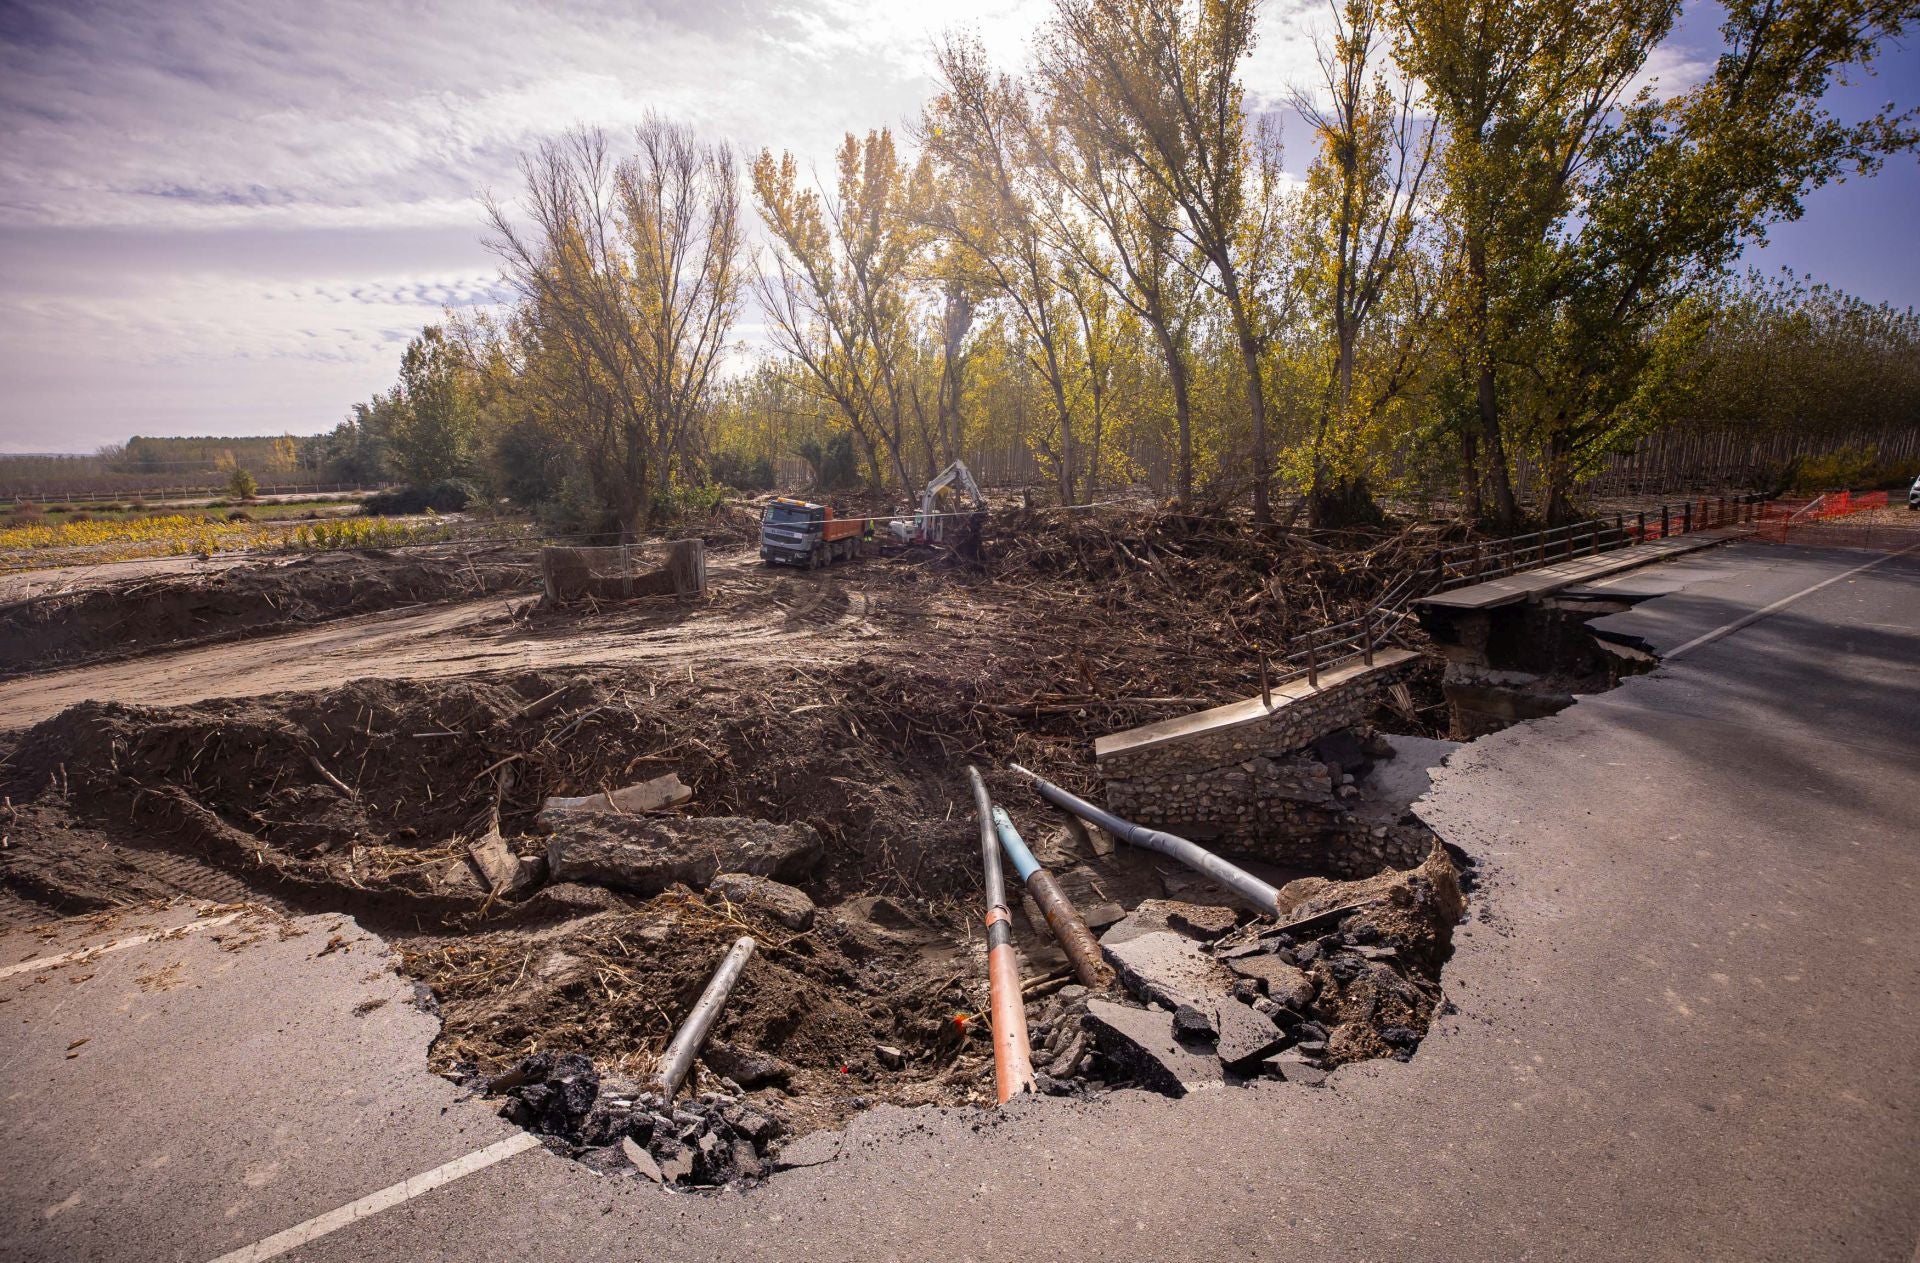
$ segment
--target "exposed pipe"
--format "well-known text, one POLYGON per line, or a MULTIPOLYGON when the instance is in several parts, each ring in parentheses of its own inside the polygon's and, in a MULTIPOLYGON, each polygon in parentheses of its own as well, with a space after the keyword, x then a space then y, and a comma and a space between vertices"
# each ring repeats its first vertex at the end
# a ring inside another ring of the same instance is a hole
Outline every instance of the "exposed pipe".
POLYGON ((1012 770, 1029 778, 1041 796, 1058 807, 1104 829, 1128 843, 1166 855, 1197 871, 1251 902, 1263 913, 1278 915, 1278 889, 1183 837, 1128 822, 1074 795, 1016 763, 1011 763, 1012 770))
POLYGON ((743 936, 736 940, 661 1057, 656 1076, 657 1089, 669 1105, 691 1069, 694 1059, 756 946, 753 937, 743 936))
POLYGON ((1006 900, 1000 850, 993 823, 991 798, 978 769, 969 764, 967 771, 977 811, 987 906, 985 921, 988 949, 989 1003, 997 1098, 1002 1106, 1017 1093, 1036 1090, 1018 963, 1012 945, 1011 916, 1006 900))
POLYGON ((1104 990, 1112 985, 1114 974, 1102 957, 1097 940, 1053 874, 1038 862, 1003 809, 995 805, 991 813, 998 838, 1070 961, 1080 982, 1087 987, 1104 990))

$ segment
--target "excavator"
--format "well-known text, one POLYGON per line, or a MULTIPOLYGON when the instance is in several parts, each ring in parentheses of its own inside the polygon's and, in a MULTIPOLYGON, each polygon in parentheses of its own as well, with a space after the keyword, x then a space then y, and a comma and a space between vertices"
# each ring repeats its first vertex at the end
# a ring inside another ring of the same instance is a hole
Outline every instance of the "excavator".
POLYGON ((923 494, 920 511, 913 518, 896 518, 887 523, 890 536, 899 543, 937 545, 964 531, 976 539, 987 512, 987 502, 966 464, 956 459, 928 483, 923 494), (943 504, 943 497, 953 503, 943 504))

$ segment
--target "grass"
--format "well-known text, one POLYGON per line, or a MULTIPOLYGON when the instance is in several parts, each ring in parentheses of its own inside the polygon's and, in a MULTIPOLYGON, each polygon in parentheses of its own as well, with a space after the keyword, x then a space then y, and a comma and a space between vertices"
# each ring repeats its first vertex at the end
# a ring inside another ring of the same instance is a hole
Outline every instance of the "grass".
POLYGON ((431 517, 405 519, 349 517, 256 521, 228 521, 226 509, 208 512, 153 514, 116 519, 94 517, 73 521, 77 515, 34 515, 24 522, 18 514, 0 527, 0 570, 31 569, 55 565, 230 552, 315 552, 449 541, 476 532, 490 536, 526 531, 525 525, 493 522, 456 525, 431 517))
POLYGON ((358 510, 360 499, 337 499, 291 502, 257 502, 244 504, 230 499, 221 498, 193 506, 149 506, 109 502, 102 504, 74 503, 22 504, 14 507, 8 516, 43 516, 53 523, 64 516, 84 514, 88 517, 101 520, 128 521, 149 517, 192 516, 241 508, 257 521, 330 516, 358 510))

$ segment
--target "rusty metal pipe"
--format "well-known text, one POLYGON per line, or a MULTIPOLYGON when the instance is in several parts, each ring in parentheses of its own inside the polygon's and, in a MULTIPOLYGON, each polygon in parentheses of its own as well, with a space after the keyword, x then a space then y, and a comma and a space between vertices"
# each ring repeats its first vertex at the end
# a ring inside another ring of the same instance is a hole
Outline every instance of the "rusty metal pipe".
POLYGON ((992 816, 999 840, 1073 967, 1079 981, 1090 988, 1104 990, 1111 987, 1115 975, 1102 957, 1097 940, 1053 874, 1038 862, 1003 809, 995 805, 992 816))
POLYGON ((695 1057, 755 948, 755 939, 742 935, 732 946, 666 1050, 662 1053, 656 1075, 657 1088, 665 1100, 670 1103, 690 1071, 695 1057))
POLYGON ((992 822, 992 801, 978 769, 969 764, 967 771, 977 810, 987 908, 985 923, 988 949, 989 1005, 997 1099, 1003 1105, 1015 1095, 1036 1089, 1019 969, 1012 942, 1011 917, 1006 900, 999 845, 992 822))
POLYGON ((1277 915, 1278 889, 1183 837, 1128 822, 1066 791, 1014 762, 1010 768, 1030 779, 1041 796, 1058 807, 1090 823, 1097 825, 1125 842, 1167 855, 1246 899, 1265 915, 1277 915))

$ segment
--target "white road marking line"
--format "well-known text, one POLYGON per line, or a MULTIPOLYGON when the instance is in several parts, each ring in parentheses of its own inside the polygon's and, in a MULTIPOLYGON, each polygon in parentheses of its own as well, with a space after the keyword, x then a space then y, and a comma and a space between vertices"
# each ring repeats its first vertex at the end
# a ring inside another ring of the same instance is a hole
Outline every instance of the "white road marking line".
POLYGON ((458 1179, 540 1145, 539 1138, 523 1131, 512 1137, 466 1155, 217 1258, 211 1263, 260 1263, 458 1179))
POLYGON ((1920 549, 1920 544, 1914 544, 1898 551, 1882 556, 1803 589, 1700 636, 1661 656, 1663 661, 1672 661, 1698 648, 1752 625, 1804 597, 1833 584, 1920 549))
POLYGON ((103 945, 81 949, 50 957, 29 960, 0 968, 0 979, 39 969, 52 967, 202 929, 226 925, 238 919, 244 913, 234 912, 216 918, 188 923, 184 926, 130 937, 103 945))

